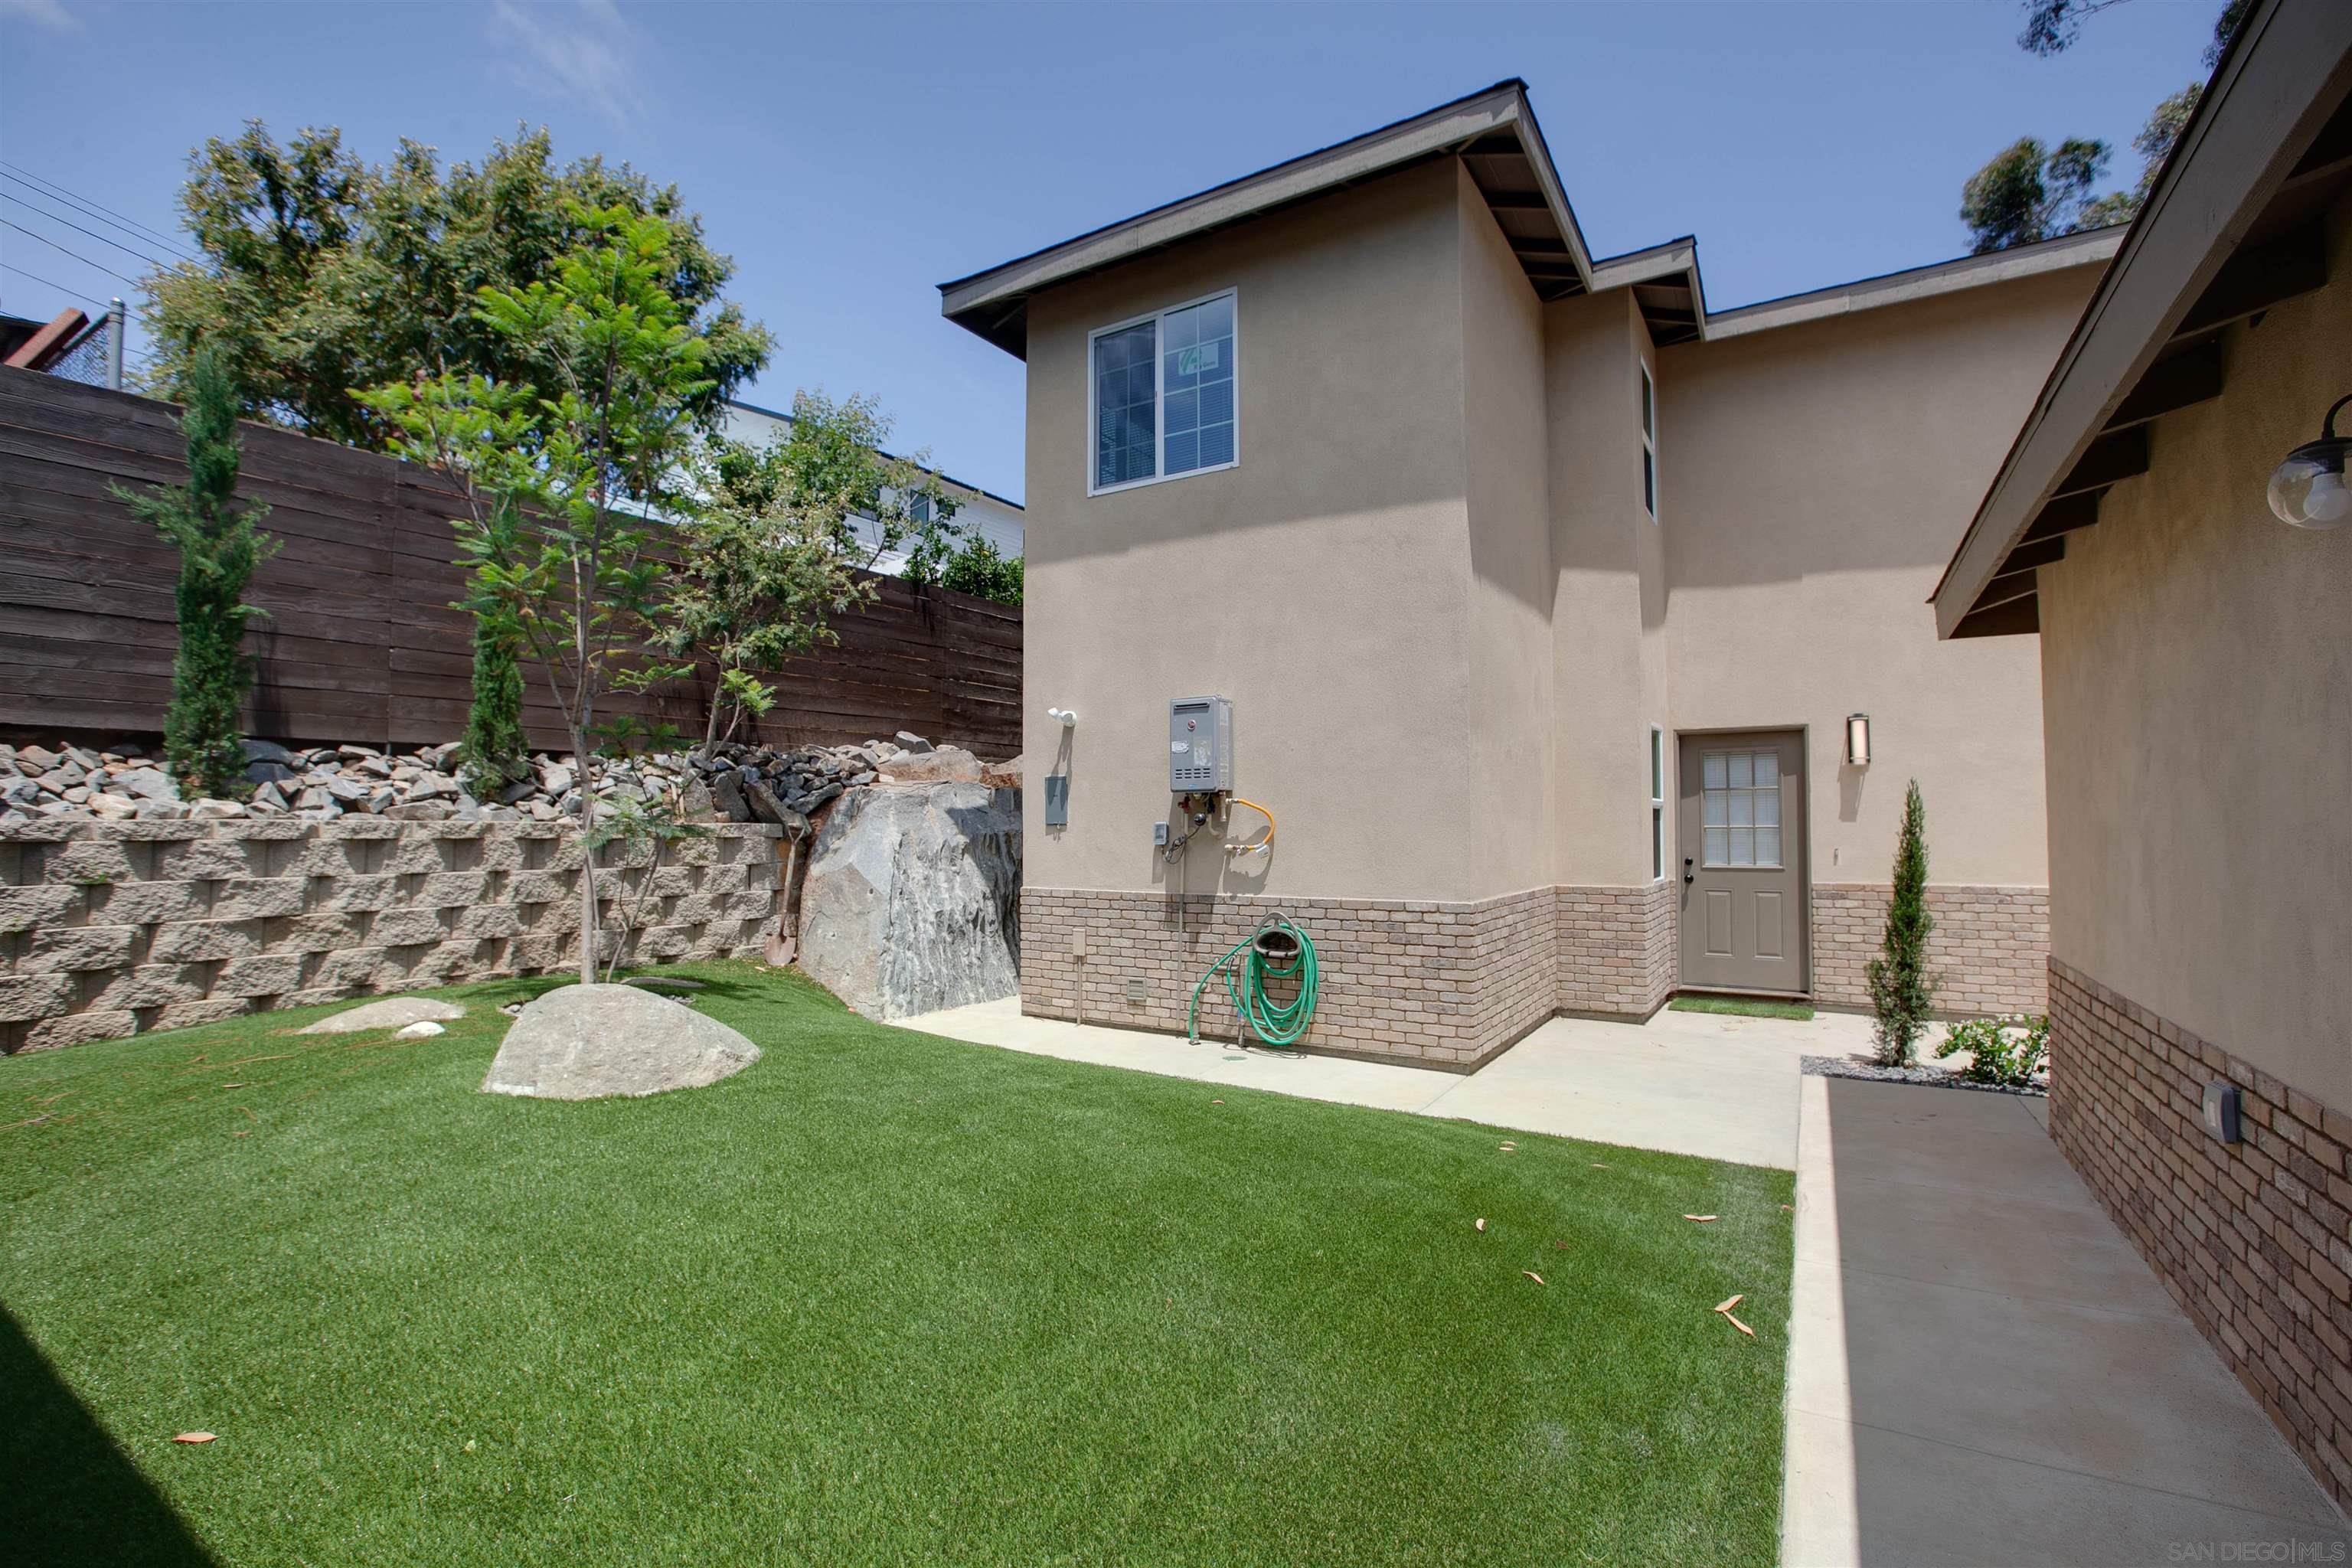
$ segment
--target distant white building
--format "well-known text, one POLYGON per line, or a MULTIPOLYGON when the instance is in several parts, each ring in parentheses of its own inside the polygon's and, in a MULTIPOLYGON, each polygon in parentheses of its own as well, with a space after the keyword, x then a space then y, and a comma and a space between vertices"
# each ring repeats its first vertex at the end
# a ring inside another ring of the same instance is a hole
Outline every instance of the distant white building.
MULTIPOLYGON (((959 505, 953 520, 967 540, 975 536, 986 539, 1004 558, 1020 558, 1024 553, 1024 508, 1018 503, 941 474, 941 485, 955 497, 959 505)), ((779 438, 793 422, 789 415, 730 400, 723 430, 730 438, 755 446, 764 446, 779 438)), ((873 570, 896 576, 903 570, 908 554, 895 549, 877 557, 873 570)), ((869 549, 878 542, 877 524, 863 521, 856 531, 869 549)))

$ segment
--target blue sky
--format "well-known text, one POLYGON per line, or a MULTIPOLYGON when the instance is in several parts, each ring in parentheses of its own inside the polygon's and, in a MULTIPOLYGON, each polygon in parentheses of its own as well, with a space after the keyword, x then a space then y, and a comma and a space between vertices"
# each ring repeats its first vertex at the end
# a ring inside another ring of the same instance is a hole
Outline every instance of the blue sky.
MULTIPOLYGON (((282 137, 306 123, 342 127, 347 147, 378 160, 404 134, 468 159, 521 121, 550 126, 561 157, 599 151, 678 184, 740 269, 730 293, 777 333, 778 353, 750 400, 784 407, 799 385, 880 395, 903 450, 926 447, 950 475, 1018 499, 1023 493, 1023 367, 940 319, 935 285, 1516 75, 1524 78, 1587 238, 1604 256, 1694 232, 1714 309, 1948 258, 1967 248, 1955 210, 1965 176, 2016 135, 2095 135, 2117 146, 2111 185, 2137 175, 2128 141, 2157 99, 2196 78, 2218 0, 2136 0, 2092 18, 2075 49, 2052 61, 2021 53, 2014 2, 1349 5, 479 4, 80 4, 74 0, 0 0, 0 159, 168 235, 187 150, 257 117, 282 137)), ((37 317, 125 286, 12 228, 1 233, 0 307, 37 317)), ((0 216, 134 278, 144 265, 28 207, 30 201, 129 244, 131 237, 2 180, 0 216)))

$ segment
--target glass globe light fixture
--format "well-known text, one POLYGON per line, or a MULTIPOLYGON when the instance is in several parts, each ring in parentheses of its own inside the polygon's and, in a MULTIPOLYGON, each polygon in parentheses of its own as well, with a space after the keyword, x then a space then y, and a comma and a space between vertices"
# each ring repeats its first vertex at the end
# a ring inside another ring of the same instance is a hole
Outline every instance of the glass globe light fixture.
POLYGON ((2347 486, 2347 459, 2352 459, 2352 437, 2336 436, 2336 416, 2352 402, 2350 395, 2329 407, 2320 438, 2294 448, 2274 471, 2268 484, 2268 504, 2276 516, 2293 526, 2315 530, 2332 530, 2352 520, 2352 486, 2347 486))

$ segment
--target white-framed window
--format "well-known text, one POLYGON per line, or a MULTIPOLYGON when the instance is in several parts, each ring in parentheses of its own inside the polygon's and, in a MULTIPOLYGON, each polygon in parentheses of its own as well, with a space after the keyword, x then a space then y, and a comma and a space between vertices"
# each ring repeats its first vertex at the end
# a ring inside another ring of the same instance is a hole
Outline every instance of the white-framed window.
POLYGON ((1643 447, 1642 458, 1642 492, 1645 510, 1654 522, 1658 518, 1655 416, 1654 383, 1646 363, 1639 365, 1640 385, 1640 423, 1643 447))
POLYGON ((1091 331, 1088 338, 1089 495, 1234 467, 1238 463, 1236 292, 1230 289, 1091 331))
POLYGON ((1702 758, 1704 863, 1709 867, 1780 867, 1781 863, 1780 783, 1777 751, 1706 752, 1702 758))
POLYGON ((1649 729, 1650 798, 1650 831, 1653 852, 1653 880, 1663 880, 1666 875, 1665 805, 1663 731, 1656 725, 1649 729))

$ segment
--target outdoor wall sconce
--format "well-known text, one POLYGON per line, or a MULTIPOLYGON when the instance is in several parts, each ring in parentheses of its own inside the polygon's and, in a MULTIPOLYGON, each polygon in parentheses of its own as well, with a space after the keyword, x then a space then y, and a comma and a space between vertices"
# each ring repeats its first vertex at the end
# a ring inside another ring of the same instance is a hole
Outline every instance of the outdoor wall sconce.
POLYGON ((2352 490, 2347 488, 2347 458, 2352 458, 2352 438, 2336 435, 2336 417, 2352 400, 2349 395, 2332 405, 2326 416, 2320 438, 2294 448, 2274 471, 2268 484, 2268 504, 2275 515, 2290 525, 2311 530, 2331 530, 2343 524, 2352 514, 2352 490))
POLYGON ((1845 763, 1851 766, 1866 767, 1871 762, 1869 719, 1866 713, 1853 713, 1845 720, 1845 763))
POLYGON ((1066 728, 1074 728, 1077 716, 1074 710, 1058 708, 1049 708, 1047 711, 1049 717, 1066 728))

